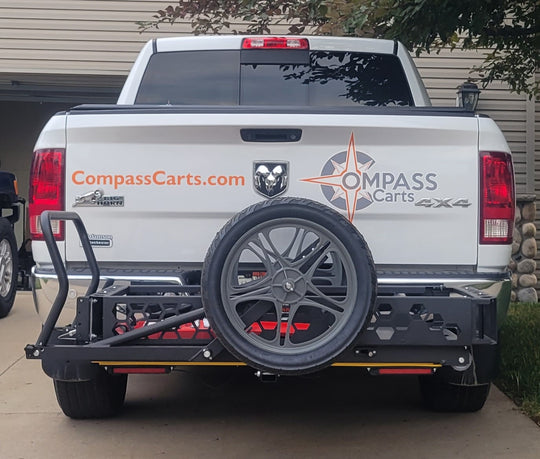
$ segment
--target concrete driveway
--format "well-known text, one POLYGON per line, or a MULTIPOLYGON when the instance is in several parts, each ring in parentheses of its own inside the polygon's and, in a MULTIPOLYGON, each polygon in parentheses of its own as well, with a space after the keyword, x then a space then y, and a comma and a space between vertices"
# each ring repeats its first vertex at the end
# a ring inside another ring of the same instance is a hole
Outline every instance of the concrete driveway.
POLYGON ((42 373, 40 362, 24 360, 23 345, 35 341, 40 325, 29 292, 20 292, 13 310, 7 318, 0 320, 0 458, 139 458, 162 457, 195 458, 256 458, 260 457, 303 458, 540 458, 540 429, 526 417, 495 387, 483 411, 472 414, 439 414, 422 410, 414 377, 367 377, 355 370, 332 369, 315 376, 282 379, 276 384, 261 384, 246 370, 192 370, 167 375, 130 377, 124 413, 120 417, 106 420, 74 421, 64 416, 57 405, 51 380, 42 373))

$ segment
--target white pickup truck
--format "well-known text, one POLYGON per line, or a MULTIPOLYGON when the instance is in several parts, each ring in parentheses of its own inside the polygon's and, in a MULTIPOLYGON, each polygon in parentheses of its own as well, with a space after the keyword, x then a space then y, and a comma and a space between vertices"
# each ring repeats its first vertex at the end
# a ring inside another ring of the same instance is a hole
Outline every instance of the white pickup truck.
POLYGON ((312 372, 330 366, 353 366, 377 375, 416 374, 427 406, 444 411, 476 411, 483 406, 496 370, 498 329, 509 305, 510 283, 506 267, 510 256, 514 215, 514 186, 511 153, 500 131, 490 118, 457 108, 433 108, 406 48, 394 41, 323 37, 256 37, 222 36, 166 38, 149 41, 137 58, 116 105, 82 105, 52 117, 37 140, 31 172, 30 221, 36 265, 33 275, 34 301, 45 326, 36 343, 26 348, 28 358, 41 359, 45 372, 53 379, 62 411, 75 419, 116 414, 123 404, 128 373, 164 373, 186 365, 249 365, 263 378, 312 372), (79 238, 80 218, 86 227, 79 238))

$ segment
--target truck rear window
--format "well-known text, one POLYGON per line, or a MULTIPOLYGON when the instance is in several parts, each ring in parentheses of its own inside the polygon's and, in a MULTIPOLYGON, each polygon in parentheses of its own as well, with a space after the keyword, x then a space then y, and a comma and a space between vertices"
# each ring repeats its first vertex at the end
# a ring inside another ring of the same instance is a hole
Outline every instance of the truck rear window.
POLYGON ((142 80, 135 104, 182 105, 248 105, 343 106, 365 105, 370 106, 410 106, 414 105, 405 74, 398 58, 393 55, 350 52, 320 51, 275 51, 259 50, 244 52, 233 50, 221 51, 185 51, 154 54, 151 58, 142 80))

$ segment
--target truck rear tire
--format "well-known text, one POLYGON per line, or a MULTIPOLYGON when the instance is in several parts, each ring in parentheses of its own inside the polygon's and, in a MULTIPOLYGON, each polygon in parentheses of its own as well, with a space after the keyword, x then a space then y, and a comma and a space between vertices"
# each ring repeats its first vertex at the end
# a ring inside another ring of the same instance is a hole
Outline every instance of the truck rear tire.
POLYGON ((320 203, 300 198, 277 198, 253 205, 232 218, 216 236, 207 254, 204 264, 201 283, 203 304, 211 327, 227 350, 250 366, 276 374, 298 374, 311 372, 329 365, 334 358, 350 345, 361 329, 376 297, 376 278, 371 254, 363 238, 353 225, 341 215, 320 203))
POLYGON ((9 221, 4 218, 0 218, 0 318, 7 316, 11 309, 15 300, 18 268, 18 256, 15 238, 12 227, 9 221))
POLYGON ((57 400, 64 414, 71 418, 76 419, 105 418, 113 416, 118 414, 123 406, 126 392, 127 382, 127 375, 112 375, 101 369, 94 378, 84 381, 66 381, 54 379, 54 384, 57 400))
POLYGON ((490 384, 472 385, 460 385, 448 382, 436 376, 421 376, 419 379, 421 393, 425 406, 433 411, 446 412, 475 412, 480 410, 484 405, 490 390, 490 384))

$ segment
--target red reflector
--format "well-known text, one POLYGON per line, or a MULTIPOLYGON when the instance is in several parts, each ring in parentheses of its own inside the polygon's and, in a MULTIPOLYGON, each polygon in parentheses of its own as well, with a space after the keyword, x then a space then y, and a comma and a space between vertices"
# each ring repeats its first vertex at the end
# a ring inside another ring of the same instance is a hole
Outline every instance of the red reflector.
MULTIPOLYGON (((42 212, 46 210, 64 210, 64 149, 43 149, 34 151, 31 168, 30 177, 29 202, 29 220, 31 236, 33 240, 43 240, 43 235, 39 219, 42 212)), ((53 232, 56 240, 64 240, 64 222, 53 221, 52 226, 53 232)))
POLYGON ((158 367, 119 367, 112 370, 114 374, 164 374, 168 372, 170 368, 158 367))
POLYGON ((432 368, 382 368, 378 370, 379 374, 384 375, 423 375, 432 374, 432 368))
POLYGON ((514 177, 512 162, 510 154, 499 152, 481 152, 481 166, 480 171, 481 191, 480 214, 480 244, 512 244, 512 236, 515 210, 514 177))
MULTIPOLYGON (((152 334, 147 337, 148 339, 157 340, 210 340, 216 337, 213 331, 209 326, 206 320, 197 320, 194 322, 180 325, 176 330, 165 331, 152 334)), ((119 335, 123 334, 130 330, 130 326, 122 322, 118 322, 114 329, 115 333, 119 335)), ((135 329, 139 329, 157 322, 149 322, 145 320, 141 320, 136 322, 133 328, 135 329)))
MULTIPOLYGON (((273 321, 261 321, 259 322, 254 322, 248 329, 248 333, 260 334, 264 331, 272 331, 276 330, 277 326, 277 322, 273 321)), ((289 334, 292 335, 297 331, 307 331, 311 325, 308 323, 303 323, 295 322, 289 328, 289 334)), ((287 323, 280 323, 280 333, 283 337, 287 331, 287 323)))
POLYGON ((242 46, 243 49, 309 49, 309 41, 304 38, 280 37, 250 37, 243 39, 242 46))

